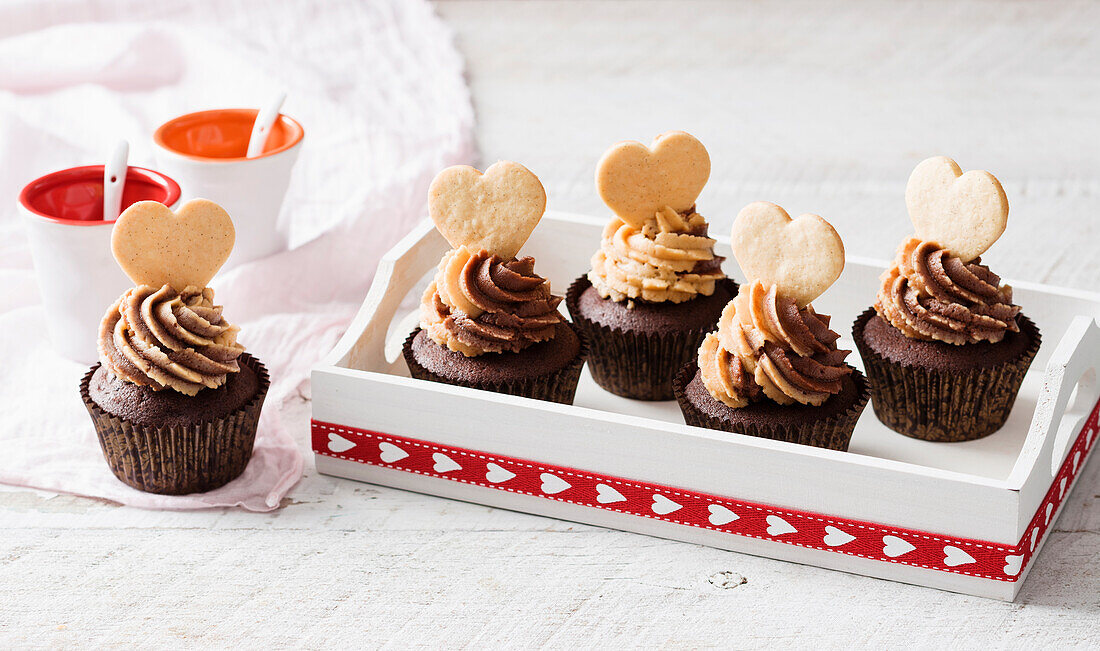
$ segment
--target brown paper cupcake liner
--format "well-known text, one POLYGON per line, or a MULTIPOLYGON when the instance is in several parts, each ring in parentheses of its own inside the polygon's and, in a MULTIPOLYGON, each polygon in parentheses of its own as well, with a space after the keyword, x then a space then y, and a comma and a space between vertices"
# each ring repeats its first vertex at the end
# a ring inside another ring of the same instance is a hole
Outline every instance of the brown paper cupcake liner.
POLYGON ((673 382, 676 399, 688 425, 716 430, 840 451, 847 451, 856 425, 870 397, 867 382, 862 373, 854 368, 851 376, 857 387, 858 397, 844 412, 815 420, 806 419, 793 426, 766 421, 733 423, 707 414, 696 407, 686 396, 686 389, 699 370, 694 361, 682 367, 673 382))
POLYGON ((114 475, 125 484, 144 492, 172 495, 206 492, 227 484, 242 473, 251 458, 260 412, 270 385, 268 373, 263 364, 245 352, 237 359, 256 373, 259 385, 256 394, 248 403, 224 417, 185 426, 150 426, 131 422, 108 413, 89 397, 89 385, 98 363, 81 380, 80 394, 92 419, 106 460, 114 475))
POLYGON ((570 325, 580 340, 580 348, 574 360, 564 367, 553 372, 522 380, 472 383, 455 381, 435 373, 426 368, 416 360, 412 348, 413 340, 421 330, 419 327, 413 330, 404 342, 402 352, 412 378, 524 397, 571 405, 574 399, 582 368, 589 354, 588 343, 583 332, 570 325))
POLYGON ((1018 317, 1019 329, 1030 337, 1030 345, 1016 357, 994 366, 962 370, 941 370, 892 361, 878 354, 864 342, 864 329, 869 320, 877 314, 874 308, 869 308, 856 319, 853 325, 853 335, 864 364, 871 387, 873 410, 880 421, 895 431, 913 438, 941 442, 958 442, 978 439, 990 435, 1002 427, 1009 415, 1025 376, 1040 347, 1041 335, 1034 323, 1023 314, 1018 317))
MULTIPOLYGON (((655 401, 674 399, 673 379, 680 368, 696 357, 700 345, 705 336, 716 327, 716 323, 703 328, 673 333, 652 333, 634 332, 602 325, 584 317, 578 309, 579 297, 591 284, 586 274, 573 281, 566 294, 566 305, 575 326, 585 333, 591 346, 591 354, 588 362, 589 370, 597 384, 611 393, 628 398, 655 401)), ((718 282, 731 285, 731 295, 736 295, 736 283, 727 277, 718 282)))

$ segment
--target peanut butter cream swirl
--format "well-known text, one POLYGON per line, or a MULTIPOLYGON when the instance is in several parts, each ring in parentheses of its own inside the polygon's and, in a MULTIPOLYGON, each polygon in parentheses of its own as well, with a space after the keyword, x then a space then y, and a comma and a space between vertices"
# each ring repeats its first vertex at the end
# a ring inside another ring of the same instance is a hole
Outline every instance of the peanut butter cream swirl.
POLYGON ((843 380, 854 370, 843 361, 851 351, 837 350, 838 334, 829 329, 830 317, 815 312, 811 306, 799 308, 794 300, 778 297, 775 285, 767 289, 758 281, 740 288, 738 295, 724 309, 716 332, 707 335, 699 349, 698 357, 701 379, 705 387, 714 398, 733 408, 740 408, 765 397, 784 405, 797 403, 817 406, 841 391, 843 380))
POLYGON ((116 376, 125 381, 157 390, 169 388, 192 397, 204 388, 217 388, 225 382, 227 374, 239 372, 237 357, 245 350, 236 340, 239 328, 226 322, 222 314, 222 307, 213 305, 213 289, 189 286, 179 293, 166 284, 160 288, 142 285, 129 290, 107 311, 100 325, 98 346, 102 364, 116 376))
POLYGON ((899 247, 895 262, 883 275, 875 307, 879 314, 909 338, 923 340, 934 340, 956 345, 986 341, 993 343, 1001 341, 1007 332, 1018 332, 1016 317, 1021 308, 1012 304, 1012 287, 1000 284, 1000 279, 977 259, 965 264, 936 243, 911 237, 899 247))
POLYGON ((445 254, 433 282, 428 287, 421 301, 421 326, 434 341, 469 357, 486 353, 518 352, 535 343, 552 339, 564 319, 557 310, 561 297, 551 295, 548 281, 534 273, 534 258, 528 257, 506 261, 496 255, 483 250, 472 252, 464 246, 445 254))
POLYGON ((713 249, 715 241, 708 237, 706 220, 692 209, 683 214, 665 206, 639 230, 617 218, 612 219, 603 232, 600 249, 591 260, 592 269, 588 276, 593 286, 601 296, 619 302, 638 299, 650 302, 684 302, 697 296, 713 294, 716 281, 725 277, 719 265, 723 258, 715 255, 713 249))

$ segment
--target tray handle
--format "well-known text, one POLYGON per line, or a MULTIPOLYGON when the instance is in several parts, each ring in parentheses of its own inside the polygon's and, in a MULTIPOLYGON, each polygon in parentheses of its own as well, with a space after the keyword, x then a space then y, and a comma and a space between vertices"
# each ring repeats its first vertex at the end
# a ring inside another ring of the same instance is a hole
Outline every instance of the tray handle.
POLYGON ((1100 395, 1100 385, 1097 381, 1097 365, 1100 360, 1100 328, 1093 317, 1079 316, 1072 321, 1047 364, 1034 416, 1020 456, 1009 478, 1010 485, 1031 487, 1032 483, 1028 481, 1034 473, 1040 473, 1043 481, 1034 483, 1034 493, 1022 497, 1028 502, 1035 501, 1035 505, 1023 504, 1027 513, 1036 508, 1064 460, 1070 446, 1100 395))
POLYGON ((385 352, 388 331, 398 309, 428 271, 434 268, 447 244, 436 231, 431 221, 426 219, 410 232, 381 259, 369 291, 359 311, 336 346, 322 361, 322 365, 343 366, 361 370, 391 373, 405 368, 399 357, 392 362, 387 360, 385 352))

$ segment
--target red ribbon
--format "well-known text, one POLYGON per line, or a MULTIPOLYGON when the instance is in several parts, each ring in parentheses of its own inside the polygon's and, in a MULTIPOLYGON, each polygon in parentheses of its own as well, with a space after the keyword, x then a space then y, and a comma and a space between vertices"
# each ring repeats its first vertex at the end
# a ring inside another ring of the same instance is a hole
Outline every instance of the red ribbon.
POLYGON ((1099 401, 1089 416, 1024 535, 1014 546, 944 535, 762 504, 574 469, 313 420, 312 425, 313 448, 316 454, 486 487, 760 539, 884 561, 1002 581, 1015 582, 1027 564, 1095 442, 1100 412, 1099 401))

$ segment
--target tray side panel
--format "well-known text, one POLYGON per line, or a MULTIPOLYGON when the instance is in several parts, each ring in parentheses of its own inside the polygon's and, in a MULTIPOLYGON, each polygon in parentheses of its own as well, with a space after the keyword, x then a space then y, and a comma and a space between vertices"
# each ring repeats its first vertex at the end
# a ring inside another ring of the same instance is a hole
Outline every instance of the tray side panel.
POLYGON ((899 472, 876 465, 878 461, 826 450, 809 449, 745 437, 734 446, 725 434, 678 425, 389 376, 336 369, 314 370, 313 419, 513 457, 536 460, 624 478, 655 481, 670 486, 867 521, 903 525, 910 528, 1009 544, 1015 543, 1017 493, 1001 488, 932 475, 899 472), (477 419, 455 416, 476 413, 477 419))
MULTIPOLYGON (((1006 582, 1022 581, 1084 464, 1100 430, 1100 402, 1096 403, 1074 440, 1068 457, 1032 520, 1029 533, 1012 546, 854 520, 671 487, 648 481, 594 474, 583 470, 494 454, 314 420, 312 427, 313 446, 319 460, 332 458, 426 479, 435 479, 533 497, 628 516, 718 532, 737 538, 750 538, 877 561, 1006 582)), ((340 465, 335 472, 346 474, 340 465)))

